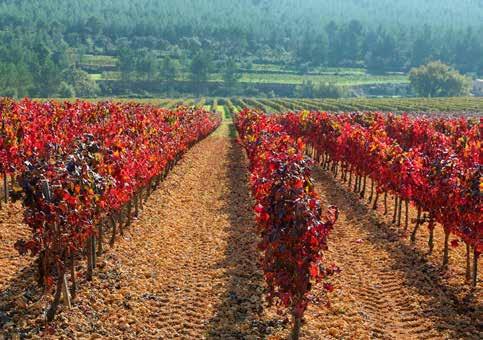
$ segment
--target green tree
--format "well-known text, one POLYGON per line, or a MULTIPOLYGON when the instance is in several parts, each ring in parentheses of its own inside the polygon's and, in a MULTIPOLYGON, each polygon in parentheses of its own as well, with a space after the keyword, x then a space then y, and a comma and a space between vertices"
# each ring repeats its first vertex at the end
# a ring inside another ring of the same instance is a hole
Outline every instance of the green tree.
POLYGON ((99 87, 95 81, 91 79, 88 73, 75 67, 71 67, 62 73, 64 81, 68 84, 72 85, 74 90, 75 94, 80 97, 96 97, 100 91, 99 87))
POLYGON ((470 79, 462 75, 457 71, 439 61, 434 61, 417 68, 413 68, 410 73, 409 77, 411 85, 418 95, 426 97, 464 96, 469 94, 471 83, 470 79))
POLYGON ((201 85, 205 82, 207 82, 211 67, 211 62, 210 57, 205 51, 199 51, 193 58, 191 62, 190 68, 191 72, 191 78, 195 85, 196 90, 198 94, 201 92, 201 85))
POLYGON ((310 63, 315 66, 324 65, 327 63, 328 42, 327 38, 325 34, 321 34, 317 35, 310 31, 306 31, 304 35, 296 52, 299 64, 310 63))
POLYGON ((143 50, 139 52, 140 56, 135 59, 135 70, 137 74, 141 76, 142 79, 152 80, 155 79, 158 71, 158 61, 155 54, 151 51, 147 50, 143 50))
POLYGON ((296 86, 294 94, 298 97, 309 98, 336 98, 347 97, 348 93, 346 89, 333 83, 320 83, 316 84, 309 80, 307 81, 303 81, 302 85, 296 86))
POLYGON ((364 29, 362 24, 357 20, 351 20, 349 24, 345 28, 341 35, 342 42, 342 46, 343 60, 350 61, 354 64, 362 58, 362 49, 364 29))
POLYGON ((59 87, 58 94, 60 98, 72 98, 76 97, 74 87, 66 82, 64 81, 62 81, 59 87))
POLYGON ((311 80, 306 81, 305 79, 302 84, 303 85, 297 85, 295 88, 294 93, 296 97, 303 98, 314 98, 315 86, 311 80))
POLYGON ((143 78, 148 80, 152 80, 156 78, 158 62, 156 57, 154 53, 150 51, 142 51, 144 52, 142 56, 138 59, 136 67, 136 71, 140 74, 141 74, 143 78))
POLYGON ((13 97, 22 97, 27 96, 32 88, 32 76, 27 67, 24 63, 19 63, 16 65, 12 63, 4 64, 0 62, 0 95, 8 96, 13 97))
POLYGON ((328 40, 326 35, 322 33, 317 38, 316 36, 316 40, 314 48, 312 49, 311 60, 314 65, 326 66, 327 65, 328 57, 328 40))
POLYGON ((161 66, 160 76, 162 80, 166 82, 165 90, 169 97, 170 96, 171 96, 173 88, 173 83, 176 79, 178 75, 178 73, 179 65, 175 62, 168 56, 163 59, 161 66))
POLYGON ((339 33, 339 27, 334 21, 330 21, 325 27, 325 31, 327 35, 328 41, 328 66, 336 66, 341 58, 341 53, 342 49, 340 39, 338 39, 339 33))
POLYGON ((339 98, 346 97, 348 96, 348 92, 346 88, 345 87, 339 86, 333 83, 319 83, 319 84, 315 89, 315 93, 314 93, 317 98, 339 98))
POLYGON ((36 83, 36 94, 42 97, 51 97, 55 95, 59 86, 61 79, 61 71, 59 67, 49 57, 45 62, 37 67, 37 71, 35 79, 36 83))
POLYGON ((174 61, 168 56, 164 58, 161 66, 161 70, 160 75, 161 75, 161 79, 168 82, 171 82, 175 80, 178 74, 178 67, 174 61))
POLYGON ((119 68, 121 72, 121 76, 123 80, 129 80, 133 78, 136 74, 136 70, 137 58, 135 51, 127 47, 122 47, 119 52, 119 68))
POLYGON ((99 35, 102 31, 103 27, 102 20, 99 18, 92 16, 91 17, 87 19, 85 26, 86 31, 91 34, 94 35, 99 35))
POLYGON ((432 40, 432 31, 430 25, 425 25, 422 31, 418 34, 416 39, 413 44, 412 55, 412 66, 419 66, 425 63, 430 60, 433 52, 434 47, 434 43, 432 40))
POLYGON ((228 94, 233 91, 236 90, 237 85, 242 76, 242 75, 239 71, 238 73, 238 68, 236 62, 231 57, 226 63, 224 68, 223 77, 224 84, 226 91, 228 94))

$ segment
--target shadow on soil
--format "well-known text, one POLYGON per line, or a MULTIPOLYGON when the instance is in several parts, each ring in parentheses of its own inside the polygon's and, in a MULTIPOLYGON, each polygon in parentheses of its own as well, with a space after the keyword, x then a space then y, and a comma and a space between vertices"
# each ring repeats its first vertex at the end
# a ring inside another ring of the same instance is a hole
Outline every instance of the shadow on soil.
POLYGON ((353 209, 348 209, 345 213, 349 220, 360 221, 368 221, 363 226, 370 231, 371 236, 368 241, 385 249, 393 259, 394 264, 390 269, 404 274, 405 285, 417 289, 420 294, 429 298, 428 306, 422 306, 425 316, 434 320, 437 329, 446 331, 456 338, 464 338, 469 334, 473 334, 475 339, 479 338, 478 334, 483 331, 483 325, 478 317, 483 314, 483 306, 474 293, 467 294, 463 301, 458 296, 464 287, 451 286, 442 278, 440 268, 427 260, 424 251, 404 243, 401 239, 401 230, 384 222, 379 218, 353 194, 348 192, 328 173, 316 168, 313 173, 314 178, 321 184, 320 194, 327 196, 328 203, 341 207, 346 206, 349 201, 353 209))
POLYGON ((263 275, 258 268, 257 235, 247 180, 246 162, 241 147, 231 137, 227 168, 231 190, 224 199, 227 203, 222 212, 228 212, 230 219, 230 223, 227 249, 225 253, 225 258, 218 266, 226 269, 229 277, 225 292, 222 298, 222 303, 218 305, 214 316, 210 321, 207 337, 211 339, 230 339, 265 338, 271 329, 275 328, 278 321, 267 321, 262 319, 263 305, 262 297, 264 292, 263 275))
POLYGON ((24 321, 37 317, 40 312, 29 310, 28 305, 35 304, 42 296, 42 290, 36 282, 36 266, 33 262, 30 266, 25 267, 17 273, 17 276, 10 281, 6 287, 0 291, 0 339, 4 339, 14 338, 17 336, 23 337, 27 334, 32 332, 37 333, 40 329, 34 330, 32 326, 23 326, 29 324, 24 321))

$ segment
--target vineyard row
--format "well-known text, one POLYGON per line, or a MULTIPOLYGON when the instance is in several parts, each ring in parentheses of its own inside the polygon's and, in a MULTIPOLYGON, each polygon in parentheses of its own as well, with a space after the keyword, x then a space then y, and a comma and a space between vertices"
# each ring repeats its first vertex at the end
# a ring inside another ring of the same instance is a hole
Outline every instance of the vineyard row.
POLYGON ((47 314, 49 321, 54 317, 62 293, 68 302, 76 290, 76 264, 87 258, 87 279, 91 279, 97 256, 103 253, 103 242, 108 239, 111 245, 139 213, 144 201, 159 184, 180 157, 194 144, 212 132, 220 123, 220 117, 201 109, 190 109, 181 107, 172 111, 141 104, 104 102, 95 104, 86 102, 64 103, 52 102, 42 103, 25 100, 18 102, 3 100, 0 104, 2 126, 0 132, 0 165, 6 179, 9 174, 14 179, 12 197, 18 199, 22 198, 25 207, 24 220, 32 230, 32 237, 27 240, 19 240, 15 245, 21 254, 30 253, 36 256, 39 270, 39 283, 49 289, 56 283, 54 300, 47 314))
POLYGON ((405 232, 409 227, 408 209, 411 204, 417 209, 417 216, 411 238, 414 243, 418 229, 426 222, 430 231, 429 252, 433 250, 433 230, 438 225, 442 227, 445 235, 443 262, 444 269, 448 264, 449 237, 452 233, 467 244, 467 279, 470 280, 470 248, 473 249, 473 285, 477 284, 477 259, 483 248, 483 235, 481 191, 482 187, 481 146, 481 122, 463 119, 434 119, 387 115, 371 113, 337 114, 322 112, 300 112, 277 116, 276 119, 290 135, 303 140, 309 147, 310 155, 326 169, 330 169, 337 176, 363 198, 370 192, 369 199, 375 211, 382 198, 387 215, 387 196, 391 193, 395 198, 395 208, 392 221, 401 226, 403 204, 405 209, 404 224, 405 232), (371 188, 367 187, 370 180, 371 188))

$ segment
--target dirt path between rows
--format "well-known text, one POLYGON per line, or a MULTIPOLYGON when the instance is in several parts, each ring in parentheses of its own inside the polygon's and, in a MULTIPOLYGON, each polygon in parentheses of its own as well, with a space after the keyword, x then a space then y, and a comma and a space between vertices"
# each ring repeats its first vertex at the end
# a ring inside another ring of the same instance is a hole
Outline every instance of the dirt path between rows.
MULTIPOLYGON (((464 281, 464 247, 451 250, 452 264, 451 269, 444 274, 438 266, 442 252, 443 234, 439 229, 435 233, 436 248, 432 257, 425 253, 424 243, 428 234, 426 228, 422 228, 419 242, 414 246, 409 243, 408 236, 382 216, 382 206, 377 214, 367 207, 362 201, 334 179, 331 174, 316 168, 314 174, 316 189, 324 203, 338 206, 340 214, 337 224, 329 240, 329 250, 326 254, 326 260, 337 264, 343 270, 334 280, 335 291, 331 297, 331 305, 329 309, 313 305, 308 311, 306 333, 307 338, 407 339, 481 339, 483 335, 482 328, 483 314, 481 289, 472 292, 464 281)), ((388 205, 391 212, 392 205, 388 205)))
MULTIPOLYGON (((41 293, 35 288, 33 260, 18 257, 11 245, 18 235, 26 232, 25 227, 20 227, 21 209, 16 205, 0 211, 2 238, 0 277, 0 322, 5 332, 15 332, 21 335, 50 335, 67 338, 107 338, 140 339, 183 338, 236 339, 285 338, 289 331, 288 319, 267 306, 263 298, 264 286, 262 274, 257 269, 256 230, 247 181, 246 159, 240 146, 236 143, 232 126, 226 121, 214 135, 197 144, 183 158, 148 200, 140 217, 125 233, 123 239, 101 256, 93 282, 80 282, 80 290, 72 309, 61 311, 52 325, 46 328, 42 316, 46 303, 45 298, 36 302, 41 293)), ((324 203, 338 205, 342 215, 331 237, 327 261, 336 263, 343 271, 334 278, 335 291, 331 294, 331 306, 312 304, 307 312, 302 334, 303 339, 404 339, 481 338, 481 299, 462 305, 455 302, 460 296, 453 286, 441 279, 436 269, 422 256, 408 247, 391 227, 384 224, 342 188, 326 173, 315 170, 315 183, 324 203)), ((315 298, 324 293, 319 287, 312 292, 315 298)))

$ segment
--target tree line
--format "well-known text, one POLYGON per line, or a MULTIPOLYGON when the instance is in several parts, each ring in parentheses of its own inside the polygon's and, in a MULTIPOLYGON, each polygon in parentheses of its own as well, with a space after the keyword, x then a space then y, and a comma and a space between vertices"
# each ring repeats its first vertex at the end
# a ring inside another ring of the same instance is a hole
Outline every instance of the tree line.
POLYGON ((182 72, 189 74, 188 80, 200 83, 214 70, 221 71, 229 89, 236 86, 240 68, 247 68, 252 64, 275 64, 284 69, 305 73, 319 67, 362 67, 373 73, 406 72, 431 60, 440 60, 463 73, 483 75, 483 25, 478 14, 483 10, 482 3, 474 0, 463 0, 456 4, 451 0, 409 1, 388 5, 388 0, 353 0, 342 2, 334 0, 309 0, 295 4, 294 0, 200 0, 195 2, 187 0, 140 0, 135 3, 125 0, 107 0, 102 2, 91 0, 44 0, 20 1, 4 0, 0 2, 0 94, 20 96, 51 96, 63 94, 94 95, 100 90, 80 66, 80 57, 85 54, 116 56, 119 61, 117 67, 122 79, 167 80, 176 79, 182 72))

